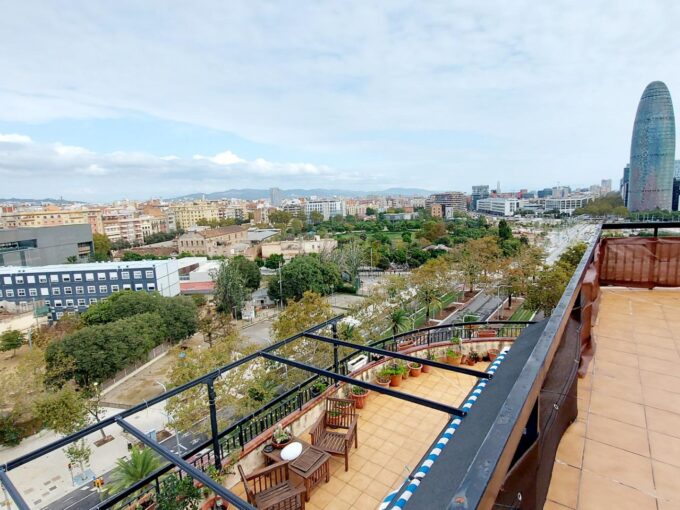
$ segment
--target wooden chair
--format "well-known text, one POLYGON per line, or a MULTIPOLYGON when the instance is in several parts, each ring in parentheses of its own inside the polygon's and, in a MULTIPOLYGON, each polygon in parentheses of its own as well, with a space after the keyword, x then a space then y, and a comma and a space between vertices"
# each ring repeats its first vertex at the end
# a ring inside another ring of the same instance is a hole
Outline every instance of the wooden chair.
POLYGON ((354 400, 331 398, 327 398, 325 411, 310 432, 312 445, 332 455, 345 456, 345 471, 348 471, 349 461, 349 454, 352 444, 358 449, 358 442, 356 405, 354 400), (341 432, 337 430, 342 428, 347 432, 341 432))
POLYGON ((246 491, 248 502, 261 510, 305 510, 305 497, 306 491, 304 486, 295 487, 290 480, 288 462, 282 461, 257 470, 247 476, 239 463, 238 470, 246 491))

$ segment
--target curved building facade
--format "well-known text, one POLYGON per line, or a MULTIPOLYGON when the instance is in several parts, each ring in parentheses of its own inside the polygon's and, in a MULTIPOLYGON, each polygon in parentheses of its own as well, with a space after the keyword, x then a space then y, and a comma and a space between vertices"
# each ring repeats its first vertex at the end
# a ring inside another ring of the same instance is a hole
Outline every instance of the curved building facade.
POLYGON ((673 108, 670 92, 664 82, 656 81, 649 84, 643 92, 637 111, 632 137, 630 161, 630 179, 628 193, 628 208, 632 211, 671 210, 675 153, 675 124, 673 108))

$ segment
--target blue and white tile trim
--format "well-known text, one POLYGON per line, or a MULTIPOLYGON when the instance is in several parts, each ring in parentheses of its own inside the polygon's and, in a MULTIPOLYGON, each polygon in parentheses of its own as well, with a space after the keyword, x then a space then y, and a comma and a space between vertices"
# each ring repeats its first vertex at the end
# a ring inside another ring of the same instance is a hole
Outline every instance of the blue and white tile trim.
MULTIPOLYGON (((407 502, 420 485, 421 480, 425 477, 445 446, 453 436, 458 427, 462 423, 462 418, 456 417, 451 422, 434 447, 410 480, 407 480, 408 485, 403 491, 394 505, 394 508, 403 508, 407 502)), ((466 400, 462 407, 463 410, 469 411, 489 382, 487 379, 482 379, 477 384, 466 400)), ((506 356, 510 348, 508 347, 503 350, 492 364, 487 368, 487 373, 494 374, 506 356)), ((396 495, 400 492, 402 486, 386 496, 380 506, 378 510, 384 510, 391 504, 396 495)))

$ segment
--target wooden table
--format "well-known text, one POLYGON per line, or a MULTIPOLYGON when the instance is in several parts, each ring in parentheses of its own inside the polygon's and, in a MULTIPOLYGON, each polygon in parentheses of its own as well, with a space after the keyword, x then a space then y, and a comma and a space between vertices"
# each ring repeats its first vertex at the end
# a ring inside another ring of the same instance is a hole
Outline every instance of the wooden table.
MULTIPOLYGON (((328 484, 330 476, 329 467, 330 454, 327 453, 298 438, 294 438, 291 442, 298 442, 302 444, 302 452, 297 458, 289 462, 289 469, 303 479, 306 491, 305 501, 309 503, 310 497, 311 489, 320 484, 323 479, 328 484)), ((269 464, 282 461, 281 454, 281 449, 275 449, 268 453, 263 451, 266 459, 266 463, 269 464)))

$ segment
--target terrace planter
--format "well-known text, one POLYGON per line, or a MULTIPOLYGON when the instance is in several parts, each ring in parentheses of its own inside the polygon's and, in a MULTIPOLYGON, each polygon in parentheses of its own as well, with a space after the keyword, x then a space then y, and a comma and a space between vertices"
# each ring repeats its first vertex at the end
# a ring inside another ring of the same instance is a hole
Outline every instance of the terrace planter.
POLYGON ((358 409, 363 409, 365 406, 366 399, 369 393, 369 390, 363 390, 363 393, 358 394, 353 392, 350 395, 351 399, 355 401, 357 410, 358 409))
POLYGON ((423 368, 423 365, 417 363, 409 362, 408 365, 411 377, 419 377, 423 368))
POLYGON ((447 354, 446 358, 446 362, 452 365, 459 365, 464 363, 463 359, 467 357, 463 356, 459 356, 461 355, 455 356, 448 356, 447 354))
POLYGON ((402 375, 400 374, 393 374, 395 375, 390 375, 390 381, 389 386, 396 387, 400 386, 400 384, 402 379, 402 375))
POLYGON ((385 378, 376 378, 374 381, 375 384, 382 387, 386 388, 390 386, 391 381, 391 377, 387 377, 385 378))
POLYGON ((489 349, 488 352, 489 361, 492 362, 497 358, 499 354, 499 350, 497 349, 489 349))
POLYGON ((423 364, 422 367, 422 373, 430 373, 432 368, 431 366, 423 364))

